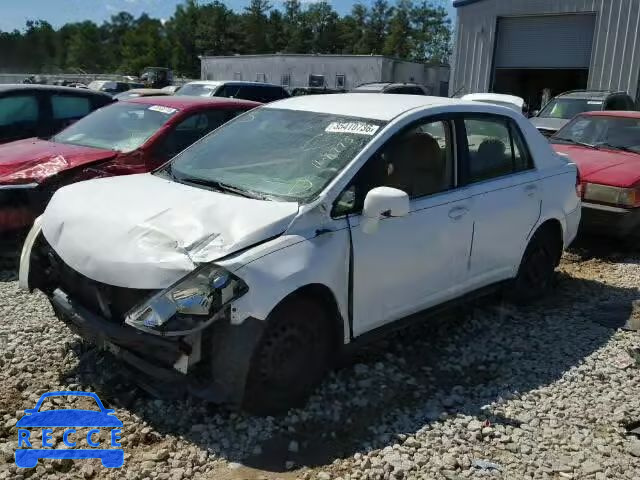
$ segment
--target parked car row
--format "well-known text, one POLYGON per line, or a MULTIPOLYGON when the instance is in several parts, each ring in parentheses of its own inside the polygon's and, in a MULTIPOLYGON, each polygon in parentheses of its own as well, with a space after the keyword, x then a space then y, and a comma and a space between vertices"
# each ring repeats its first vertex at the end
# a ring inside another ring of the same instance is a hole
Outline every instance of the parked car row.
POLYGON ((302 95, 267 103, 277 92, 268 85, 239 82, 200 82, 185 85, 176 95, 128 97, 110 103, 48 138, 30 138, 0 146, 0 232, 28 230, 20 261, 20 285, 27 290, 37 289, 48 295, 57 317, 81 336, 118 356, 141 384, 157 393, 182 391, 268 415, 303 402, 346 348, 448 305, 501 289, 515 302, 533 301, 548 292, 562 252, 576 236, 582 216, 618 213, 622 227, 633 228, 640 201, 639 178, 621 180, 633 169, 631 155, 637 155, 640 114, 586 113, 573 120, 549 142, 522 113, 522 105, 504 96, 452 99, 414 94, 380 95, 389 89, 367 86, 374 91, 333 95, 302 95), (241 96, 254 91, 265 103, 220 97, 224 92, 241 96), (597 164, 596 152, 609 157, 608 164, 597 164))

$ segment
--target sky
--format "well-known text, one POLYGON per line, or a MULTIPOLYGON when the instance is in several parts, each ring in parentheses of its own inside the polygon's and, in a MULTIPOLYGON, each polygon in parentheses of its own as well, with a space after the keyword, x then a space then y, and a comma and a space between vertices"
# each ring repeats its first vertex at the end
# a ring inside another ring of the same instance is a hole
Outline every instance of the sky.
MULTIPOLYGON (((40 19, 48 21, 56 28, 68 22, 87 20, 92 20, 97 23, 101 23, 115 13, 122 11, 128 11, 136 17, 144 12, 155 18, 166 19, 170 18, 180 0, 0 0, 0 30, 7 31, 23 28, 27 19, 40 19)), ((355 0, 329 0, 338 13, 343 14, 349 12, 355 0)), ((239 11, 248 4, 250 0, 225 0, 226 5, 239 11)), ((366 4, 370 4, 373 0, 361 0, 366 4)), ((272 4, 277 5, 277 0, 271 0, 272 4)), ((315 0, 300 0, 304 3, 315 0)), ((452 15, 453 8, 449 7, 452 15)), ((448 4, 450 0, 443 0, 448 4)))

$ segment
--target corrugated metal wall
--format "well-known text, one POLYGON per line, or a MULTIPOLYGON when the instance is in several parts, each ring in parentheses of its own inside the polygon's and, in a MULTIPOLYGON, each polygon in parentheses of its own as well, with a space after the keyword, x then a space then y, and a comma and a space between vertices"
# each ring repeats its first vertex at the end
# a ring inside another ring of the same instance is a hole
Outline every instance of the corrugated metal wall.
POLYGON ((456 9, 458 15, 454 58, 449 92, 453 93, 462 88, 466 92, 485 92, 490 88, 491 82, 497 19, 499 17, 594 12, 597 16, 588 84, 588 88, 626 90, 635 98, 637 93, 640 71, 640 0, 485 0, 456 9))

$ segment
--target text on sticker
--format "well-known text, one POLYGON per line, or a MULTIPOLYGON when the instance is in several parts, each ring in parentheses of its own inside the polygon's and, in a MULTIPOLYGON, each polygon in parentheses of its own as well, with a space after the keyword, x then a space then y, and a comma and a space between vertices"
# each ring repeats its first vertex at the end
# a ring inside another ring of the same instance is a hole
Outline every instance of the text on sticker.
POLYGON ((169 115, 175 113, 177 110, 173 108, 162 106, 156 105, 151 106, 147 109, 149 110, 169 115))
POLYGON ((324 131, 334 133, 348 133, 372 136, 376 133, 380 126, 365 123, 361 122, 331 122, 324 131))

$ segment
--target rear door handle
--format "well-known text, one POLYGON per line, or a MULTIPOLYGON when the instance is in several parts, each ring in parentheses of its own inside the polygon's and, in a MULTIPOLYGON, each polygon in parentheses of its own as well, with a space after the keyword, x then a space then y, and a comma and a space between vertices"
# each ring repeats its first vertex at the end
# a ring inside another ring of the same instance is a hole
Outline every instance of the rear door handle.
POLYGON ((449 217, 454 220, 458 220, 465 216, 469 211, 466 207, 455 207, 449 211, 449 217))
POLYGON ((537 193, 538 189, 537 185, 533 184, 528 184, 524 189, 526 194, 531 197, 532 196, 533 196, 537 193))

